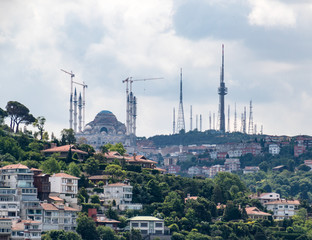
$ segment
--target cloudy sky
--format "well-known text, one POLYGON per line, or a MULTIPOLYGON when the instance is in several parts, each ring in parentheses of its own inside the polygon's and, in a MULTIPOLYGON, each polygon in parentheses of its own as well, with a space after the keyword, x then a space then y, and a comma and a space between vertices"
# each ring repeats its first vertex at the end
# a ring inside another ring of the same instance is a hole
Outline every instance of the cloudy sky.
MULTIPOLYGON (((33 115, 47 117, 46 129, 58 136, 62 128, 69 128, 69 110, 70 76, 60 71, 61 68, 76 73, 75 82, 85 82, 88 86, 86 93, 86 122, 92 121, 97 113, 102 110, 111 110, 121 122, 125 122, 125 85, 121 80, 131 77, 138 79, 145 78, 161 77, 165 79, 133 83, 133 90, 138 99, 137 136, 146 136, 172 133, 172 115, 173 107, 178 108, 179 100, 179 80, 180 68, 183 69, 183 91, 186 131, 190 128, 190 105, 193 106, 193 128, 195 124, 196 113, 203 115, 203 131, 209 127, 209 112, 218 114, 218 89, 221 60, 221 45, 225 44, 225 81, 229 92, 225 99, 226 104, 231 107, 230 130, 233 130, 234 114, 234 106, 236 102, 238 128, 240 128, 240 117, 244 107, 249 105, 249 101, 253 100, 253 118, 259 129, 263 125, 264 133, 282 135, 312 134, 312 80, 312 35, 311 31, 312 19, 312 2, 308 0, 208 0, 91 0, 28 0, 0 0, 0 107, 5 108, 7 102, 11 100, 19 101, 28 107, 33 115)), ((78 85, 77 90, 82 91, 78 85)))

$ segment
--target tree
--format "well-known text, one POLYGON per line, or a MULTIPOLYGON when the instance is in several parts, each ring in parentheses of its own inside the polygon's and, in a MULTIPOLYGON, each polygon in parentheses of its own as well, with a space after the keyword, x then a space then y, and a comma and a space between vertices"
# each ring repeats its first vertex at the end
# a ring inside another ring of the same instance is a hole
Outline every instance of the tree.
POLYGON ((100 204, 100 199, 98 195, 93 195, 89 198, 91 198, 91 203, 97 204, 95 203, 100 204))
POLYGON ((3 124, 5 116, 6 118, 7 116, 7 112, 0 108, 0 124, 3 124))
POLYGON ((121 166, 115 164, 111 164, 107 166, 105 170, 106 173, 112 176, 112 181, 114 181, 124 176, 125 172, 123 171, 121 166))
POLYGON ((33 115, 29 114, 29 110, 27 107, 20 103, 16 101, 9 101, 6 106, 6 111, 8 115, 10 118, 10 127, 12 131, 18 132, 19 126, 19 124, 23 122, 27 124, 29 124, 35 121, 35 117, 34 119, 33 115))
POLYGON ((50 157, 41 164, 40 169, 42 169, 44 173, 48 174, 59 173, 61 169, 60 165, 59 164, 55 158, 51 156, 52 157, 50 157))
POLYGON ((46 121, 45 117, 41 116, 39 116, 39 118, 38 116, 33 124, 33 126, 38 128, 40 136, 40 140, 44 139, 43 138, 44 129, 44 125, 46 121))
POLYGON ((98 234, 97 230, 96 232, 96 227, 95 223, 93 219, 88 217, 86 214, 80 214, 80 215, 77 219, 77 225, 76 232, 80 234, 83 240, 97 240, 99 239, 98 234))
POLYGON ((99 168, 99 161, 97 160, 93 157, 89 157, 85 163, 83 167, 84 171, 85 171, 90 175, 95 175, 99 168))
POLYGON ((120 155, 124 155, 126 153, 126 149, 124 147, 122 143, 115 143, 117 144, 113 145, 112 146, 110 149, 110 151, 117 151, 120 155))
POLYGON ((77 233, 73 232, 66 232, 63 230, 52 230, 47 232, 43 235, 42 236, 42 240, 82 240, 81 238, 77 233))
POLYGON ((62 145, 68 144, 72 144, 76 143, 76 141, 75 134, 73 129, 63 129, 61 132, 62 138, 62 142, 63 144, 64 142, 66 143, 62 145))
POLYGON ((226 205, 226 207, 224 213, 223 219, 226 221, 234 220, 239 219, 241 218, 241 214, 239 208, 234 205, 232 201, 228 201, 226 205))
POLYGON ((98 226, 96 229, 97 233, 99 237, 99 239, 104 240, 115 240, 117 239, 115 233, 112 229, 112 228, 105 226, 98 226))
POLYGON ((72 162, 68 165, 68 170, 69 174, 70 174, 76 177, 80 177, 80 173, 81 173, 80 169, 76 163, 72 162))

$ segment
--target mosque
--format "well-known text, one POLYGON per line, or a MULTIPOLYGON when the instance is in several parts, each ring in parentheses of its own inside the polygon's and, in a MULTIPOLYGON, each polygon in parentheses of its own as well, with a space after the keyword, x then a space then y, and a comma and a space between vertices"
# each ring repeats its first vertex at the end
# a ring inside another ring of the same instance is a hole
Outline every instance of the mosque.
POLYGON ((121 143, 127 148, 128 152, 132 152, 130 147, 134 145, 133 144, 129 137, 126 133, 126 125, 118 121, 116 117, 111 111, 103 110, 96 115, 93 121, 89 122, 85 127, 83 131, 79 133, 76 133, 76 137, 78 142, 84 142, 92 146, 97 150, 102 146, 110 143, 112 144, 121 143))

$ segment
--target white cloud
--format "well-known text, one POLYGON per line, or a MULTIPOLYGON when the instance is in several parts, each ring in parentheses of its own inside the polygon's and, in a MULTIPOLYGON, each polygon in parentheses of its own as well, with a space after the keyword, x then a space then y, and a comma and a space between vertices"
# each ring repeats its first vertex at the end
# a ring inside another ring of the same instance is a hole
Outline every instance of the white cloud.
POLYGON ((250 25, 253 25, 269 27, 294 27, 296 23, 296 16, 295 12, 290 5, 285 4, 277 0, 249 0, 252 10, 248 17, 250 25))

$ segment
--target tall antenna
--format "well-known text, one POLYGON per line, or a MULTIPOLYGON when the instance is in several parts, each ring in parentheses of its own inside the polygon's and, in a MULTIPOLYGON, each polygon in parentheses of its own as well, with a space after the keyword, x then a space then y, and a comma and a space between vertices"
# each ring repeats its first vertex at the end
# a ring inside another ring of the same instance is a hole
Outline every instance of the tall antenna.
POLYGON ((261 131, 260 132, 262 136, 263 134, 263 125, 261 125, 261 131))
POLYGON ((200 132, 202 132, 202 114, 200 114, 200 132))
POLYGON ((253 134, 253 118, 252 105, 252 101, 250 101, 250 108, 249 119, 248 134, 253 134))
POLYGON ((240 130, 243 134, 244 132, 244 113, 242 113, 241 116, 241 128, 240 130))
POLYGON ((70 107, 69 111, 70 113, 69 124, 69 128, 72 129, 74 128, 72 128, 73 122, 73 79, 75 76, 72 71, 70 72, 66 71, 62 69, 60 70, 64 72, 65 72, 65 73, 70 75, 71 77, 71 85, 70 100, 70 107))
POLYGON ((243 121, 243 133, 246 134, 246 107, 244 107, 243 121))
POLYGON ((228 105, 228 132, 230 132, 230 105, 228 105))
POLYGON ((224 101, 224 97, 227 93, 227 88, 225 87, 224 78, 224 46, 222 43, 222 63, 220 77, 220 86, 218 89, 219 99, 219 103, 220 125, 219 129, 223 134, 225 131, 225 124, 224 101))
POLYGON ((256 136, 257 132, 257 124, 255 124, 254 127, 254 133, 256 136))
POLYGON ((190 131, 192 131, 192 104, 190 107, 190 131))
POLYGON ((215 130, 216 129, 215 126, 215 113, 213 113, 213 129, 215 130))
POLYGON ((213 129, 212 128, 212 125, 211 112, 209 112, 209 130, 213 129))
POLYGON ((237 118, 236 105, 236 101, 235 103, 235 107, 234 120, 234 132, 237 132, 237 118))
POLYGON ((177 130, 179 133, 182 129, 185 130, 185 124, 184 117, 183 104, 182 87, 182 69, 181 67, 180 74, 180 97, 179 106, 178 115, 177 130))
POLYGON ((175 122, 175 108, 173 108, 173 134, 175 134, 175 127, 176 123, 175 122))

